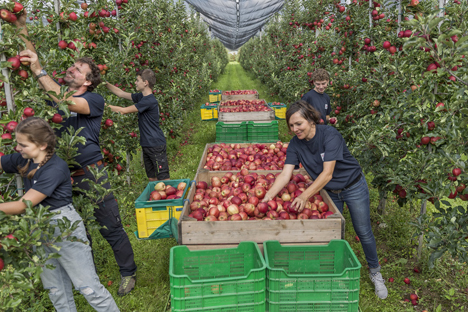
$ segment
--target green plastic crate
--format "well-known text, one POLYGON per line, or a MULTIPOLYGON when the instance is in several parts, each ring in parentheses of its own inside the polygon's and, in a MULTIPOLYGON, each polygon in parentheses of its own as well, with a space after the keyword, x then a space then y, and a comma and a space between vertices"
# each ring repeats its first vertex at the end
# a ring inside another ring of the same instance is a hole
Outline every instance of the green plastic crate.
POLYGON ((324 311, 357 312, 359 307, 360 271, 362 266, 346 240, 332 240, 328 245, 306 246, 283 246, 277 241, 264 241, 264 252, 267 268, 267 312, 324 311))
POLYGON ((265 272, 266 264, 257 244, 253 242, 241 242, 237 248, 216 249, 208 250, 191 251, 185 246, 176 246, 171 248, 169 273, 170 277, 171 303, 171 311, 252 312, 265 312, 265 296, 266 292, 265 281, 265 272))
POLYGON ((183 206, 184 199, 185 197, 191 181, 190 179, 179 179, 177 180, 171 180, 155 181, 149 182, 145 189, 140 196, 136 199, 135 204, 135 208, 156 208, 160 207, 161 210, 166 209, 166 206, 183 206), (182 198, 177 199, 149 201, 149 197, 155 186, 158 182, 163 182, 167 185, 173 186, 177 188, 178 184, 185 181, 186 185, 182 198))
POLYGON ((232 123, 216 122, 216 142, 233 143, 242 143, 247 142, 247 122, 238 123, 230 124, 232 123))
POLYGON ((263 123, 265 122, 259 122, 249 121, 247 125, 247 134, 248 134, 247 138, 248 142, 261 142, 265 143, 272 142, 277 142, 279 138, 278 135, 278 121, 273 121, 269 122, 263 123))

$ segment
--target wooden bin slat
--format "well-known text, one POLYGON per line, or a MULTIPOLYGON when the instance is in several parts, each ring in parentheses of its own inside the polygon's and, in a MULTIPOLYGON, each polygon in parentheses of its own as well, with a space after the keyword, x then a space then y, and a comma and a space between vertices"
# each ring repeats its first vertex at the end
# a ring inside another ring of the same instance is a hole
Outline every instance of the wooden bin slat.
MULTIPOLYGON (((178 223, 179 239, 178 243, 182 245, 193 246, 197 249, 211 249, 226 245, 235 246, 242 241, 254 241, 258 243, 262 243, 267 240, 277 240, 282 243, 300 244, 317 243, 326 243, 333 239, 344 239, 344 232, 345 220, 325 190, 320 191, 324 201, 329 207, 334 214, 325 219, 299 220, 264 220, 255 221, 251 220, 241 221, 218 221, 214 222, 196 221, 188 216, 191 212, 190 208, 196 189, 195 183, 199 181, 205 181, 210 185, 211 177, 215 176, 222 177, 226 172, 211 172, 206 170, 197 173, 194 184, 193 184, 187 197, 189 199, 185 204, 178 223)), ((279 171, 257 171, 258 174, 275 173, 279 171)), ((295 173, 307 174, 304 169, 301 169, 295 173)))
POLYGON ((258 122, 267 121, 271 121, 275 120, 275 113, 272 109, 271 111, 251 112, 222 112, 218 111, 218 121, 227 122, 232 122, 253 121, 260 121, 258 122))

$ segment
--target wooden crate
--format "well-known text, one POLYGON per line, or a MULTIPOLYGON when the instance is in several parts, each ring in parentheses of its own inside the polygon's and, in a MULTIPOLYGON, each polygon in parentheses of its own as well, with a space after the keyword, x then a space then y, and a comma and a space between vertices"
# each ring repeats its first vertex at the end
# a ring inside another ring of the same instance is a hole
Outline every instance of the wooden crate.
MULTIPOLYGON (((230 106, 232 105, 226 105, 224 104, 228 101, 221 101, 218 106, 218 108, 221 107, 241 107, 244 105, 233 106, 235 105, 230 106)), ((259 105, 264 105, 270 107, 268 103, 267 104, 266 100, 262 99, 255 99, 257 100, 265 102, 261 104, 256 104, 259 105)), ((243 100, 245 100, 244 98, 243 100)))
MULTIPOLYGON (((206 145, 199 164, 197 171, 197 173, 201 171, 207 171, 207 169, 204 169, 204 165, 205 165, 207 161, 208 149, 216 144, 217 145, 219 145, 219 143, 207 143, 206 145)), ((225 143, 228 144, 240 144, 241 148, 250 146, 254 144, 264 144, 268 146, 276 143, 265 143, 259 142, 261 143, 225 143)), ((222 172, 223 174, 227 172, 233 172, 237 170, 231 170, 229 171, 212 171, 215 172, 222 172)), ((260 174, 259 172, 261 172, 258 170, 253 171, 256 172, 260 174)), ((270 172, 272 171, 267 171, 270 172)), ((264 174, 266 173, 261 173, 264 174)))
POLYGON ((228 95, 222 94, 221 101, 234 100, 246 99, 245 100, 259 99, 259 95, 257 90, 253 90, 257 92, 255 94, 251 94, 233 95, 228 95))
MULTIPOLYGON (((234 247, 242 241, 254 241, 260 244, 267 240, 277 240, 283 244, 289 244, 293 245, 317 243, 327 243, 333 239, 344 239, 345 220, 331 199, 326 191, 322 190, 320 193, 330 209, 334 214, 325 219, 294 220, 224 221, 209 222, 199 221, 189 217, 190 208, 196 189, 195 185, 192 185, 178 223, 178 244, 185 245, 194 250, 234 247)), ((197 173, 194 184, 199 181, 204 181, 210 184, 211 177, 215 176, 222 177, 225 172, 211 172, 207 170, 197 173)), ((257 171, 258 174, 264 174, 266 171, 257 171)), ((300 169, 300 173, 306 174, 304 169, 300 169)))
POLYGON ((220 112, 218 108, 218 121, 227 122, 231 122, 236 123, 246 121, 255 121, 262 122, 271 121, 275 120, 275 112, 272 110, 268 111, 252 112, 220 112))

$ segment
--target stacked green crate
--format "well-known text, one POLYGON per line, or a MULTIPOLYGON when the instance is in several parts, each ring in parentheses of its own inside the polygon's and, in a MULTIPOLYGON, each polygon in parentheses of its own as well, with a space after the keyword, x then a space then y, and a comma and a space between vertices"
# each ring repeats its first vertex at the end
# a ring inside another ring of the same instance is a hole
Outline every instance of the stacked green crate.
POLYGON ((264 241, 264 252, 267 268, 267 311, 273 312, 296 311, 332 311, 355 312, 359 311, 359 305, 360 273, 361 265, 348 243, 344 240, 332 240, 328 245, 308 246, 283 246, 277 241, 264 241))
POLYGON ((247 138, 248 142, 259 142, 264 143, 273 142, 277 142, 279 138, 278 135, 278 121, 277 120, 269 122, 259 122, 249 121, 247 125, 247 138))
POLYGON ((247 137, 247 122, 237 123, 232 123, 216 122, 216 142, 221 143, 242 143, 247 142, 248 138, 247 137))
POLYGON ((170 268, 171 311, 204 311, 221 312, 242 311, 265 312, 265 295, 266 291, 265 278, 265 262, 257 244, 253 242, 241 242, 237 248, 231 248, 207 250, 191 251, 185 246, 177 246, 172 248, 170 252, 170 268))

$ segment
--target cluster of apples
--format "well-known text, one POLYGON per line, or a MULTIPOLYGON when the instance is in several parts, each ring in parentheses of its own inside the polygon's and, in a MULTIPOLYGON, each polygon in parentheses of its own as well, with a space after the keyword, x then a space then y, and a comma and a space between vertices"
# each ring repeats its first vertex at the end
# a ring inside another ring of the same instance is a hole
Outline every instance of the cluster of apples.
POLYGON ((260 175, 245 169, 237 173, 229 172, 222 177, 215 176, 211 177, 211 187, 204 180, 196 183, 196 192, 190 206, 191 212, 188 216, 201 221, 226 221, 259 220, 324 219, 333 214, 318 192, 306 201, 305 207, 299 208, 299 205, 293 205, 294 199, 300 196, 312 183, 309 177, 298 173, 292 176, 290 182, 272 199, 267 202, 262 202, 267 192, 274 183, 276 178, 281 173, 260 175))
POLYGON ((207 149, 207 157, 204 169, 211 171, 219 171, 240 170, 244 169, 253 170, 281 170, 284 166, 288 144, 279 141, 268 145, 266 144, 253 144, 242 148, 240 143, 234 144, 228 144, 224 143, 216 144, 207 149))
POLYGON ((235 106, 254 105, 258 105, 265 104, 267 103, 263 100, 228 100, 230 101, 225 101, 220 103, 220 106, 235 106))
POLYGON ((225 91, 221 94, 226 95, 242 95, 257 94, 257 91, 255 90, 233 90, 229 91, 225 91))
POLYGON ((221 107, 219 108, 219 112, 255 112, 265 111, 269 111, 273 110, 269 107, 265 105, 243 105, 245 106, 225 107, 221 107))
POLYGON ((187 185, 185 182, 180 182, 176 188, 170 185, 166 185, 164 182, 160 182, 155 185, 154 189, 155 190, 150 193, 149 200, 150 201, 170 199, 177 199, 182 198, 185 189, 187 185))

